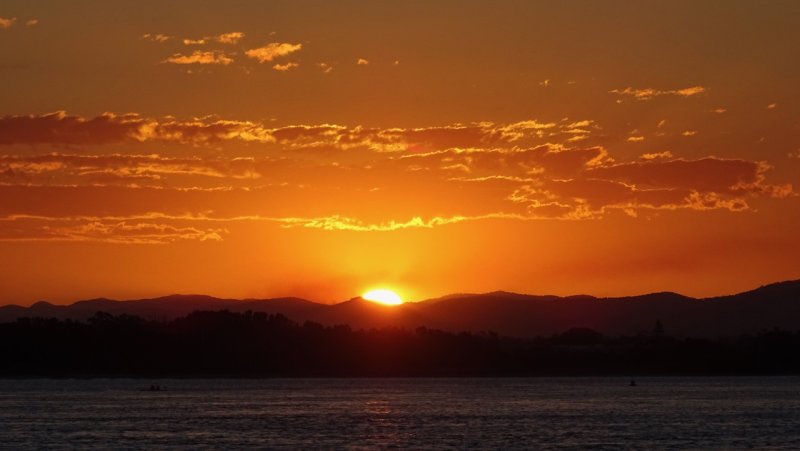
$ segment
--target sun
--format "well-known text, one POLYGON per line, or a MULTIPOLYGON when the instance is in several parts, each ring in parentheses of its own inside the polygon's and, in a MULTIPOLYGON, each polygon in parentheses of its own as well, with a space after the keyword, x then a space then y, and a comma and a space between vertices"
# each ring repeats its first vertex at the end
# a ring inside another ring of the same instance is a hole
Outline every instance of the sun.
POLYGON ((392 291, 387 289, 375 289, 367 292, 362 295, 363 299, 382 304, 387 305, 399 305, 403 303, 403 301, 399 295, 392 291))

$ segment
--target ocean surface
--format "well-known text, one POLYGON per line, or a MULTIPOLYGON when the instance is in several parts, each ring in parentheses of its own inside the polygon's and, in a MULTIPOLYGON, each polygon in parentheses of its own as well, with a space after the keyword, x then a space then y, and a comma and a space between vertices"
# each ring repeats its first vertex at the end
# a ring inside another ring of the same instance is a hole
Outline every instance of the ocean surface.
POLYGON ((729 378, 670 377, 664 378, 637 378, 637 386, 631 388, 625 378, 350 379, 180 380, 0 380, 0 449, 225 449, 245 447, 296 449, 322 448, 329 449, 622 449, 800 449, 800 377, 729 378), (162 391, 148 392, 149 385, 159 385, 162 391))

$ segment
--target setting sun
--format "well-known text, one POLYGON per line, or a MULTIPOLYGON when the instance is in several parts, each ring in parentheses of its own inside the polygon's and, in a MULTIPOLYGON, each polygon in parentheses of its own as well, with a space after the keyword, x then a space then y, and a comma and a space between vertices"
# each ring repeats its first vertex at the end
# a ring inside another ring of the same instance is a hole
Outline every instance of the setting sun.
POLYGON ((387 289, 375 289, 367 292, 362 295, 363 299, 374 302, 386 305, 399 305, 403 303, 403 301, 399 295, 392 291, 387 289))

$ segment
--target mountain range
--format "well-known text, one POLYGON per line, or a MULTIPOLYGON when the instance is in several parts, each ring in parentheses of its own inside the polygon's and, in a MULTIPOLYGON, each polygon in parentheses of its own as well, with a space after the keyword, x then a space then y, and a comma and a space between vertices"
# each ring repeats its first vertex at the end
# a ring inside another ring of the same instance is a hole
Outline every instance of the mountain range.
POLYGON ((692 298, 668 291, 628 297, 596 297, 584 295, 562 297, 519 294, 501 291, 481 294, 459 294, 396 306, 383 306, 358 297, 338 304, 321 304, 298 298, 250 299, 223 299, 200 295, 174 295, 150 299, 120 301, 108 299, 83 300, 69 305, 56 305, 46 302, 38 302, 29 307, 10 305, 0 307, 0 322, 10 322, 22 317, 32 317, 86 320, 97 312, 134 315, 149 320, 170 320, 200 310, 204 311, 227 310, 237 312, 249 311, 283 315, 297 322, 311 321, 326 325, 346 324, 354 329, 392 327, 441 329, 450 331, 495 332, 501 335, 515 337, 547 336, 575 328, 589 328, 606 335, 629 335, 652 331, 659 321, 666 335, 681 337, 708 337, 731 336, 771 329, 800 330, 800 280, 775 283, 738 294, 708 298, 692 298))

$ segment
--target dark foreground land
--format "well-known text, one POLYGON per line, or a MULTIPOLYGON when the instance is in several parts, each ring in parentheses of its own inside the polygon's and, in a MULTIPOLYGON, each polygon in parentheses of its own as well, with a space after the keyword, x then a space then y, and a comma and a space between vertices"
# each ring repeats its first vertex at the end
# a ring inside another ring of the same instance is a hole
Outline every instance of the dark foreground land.
POLYGON ((588 329, 573 329, 547 337, 524 339, 502 337, 492 333, 453 333, 423 328, 412 330, 394 328, 354 330, 347 326, 325 327, 314 322, 296 323, 283 316, 260 313, 194 312, 185 317, 169 321, 146 321, 134 316, 98 313, 86 322, 68 320, 23 318, 11 323, 0 324, 0 377, 142 377, 419 376, 482 376, 708 374, 800 374, 800 332, 773 330, 731 338, 709 339, 673 338, 665 335, 661 323, 654 324, 653 330, 633 336, 607 337, 588 329))

